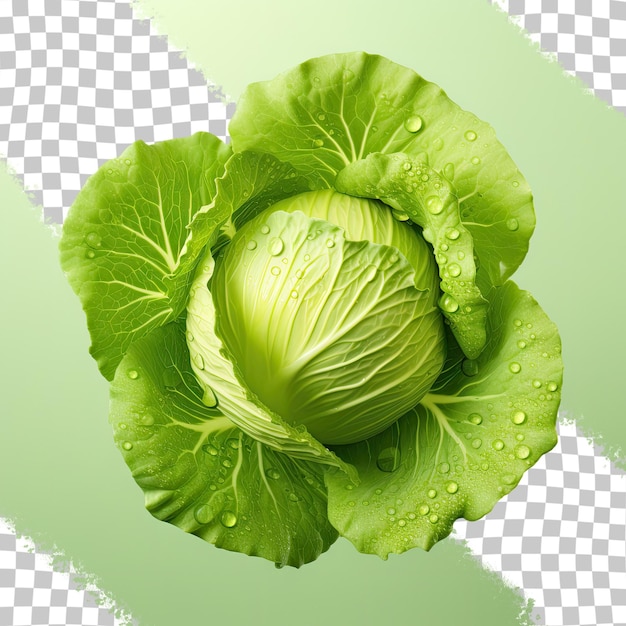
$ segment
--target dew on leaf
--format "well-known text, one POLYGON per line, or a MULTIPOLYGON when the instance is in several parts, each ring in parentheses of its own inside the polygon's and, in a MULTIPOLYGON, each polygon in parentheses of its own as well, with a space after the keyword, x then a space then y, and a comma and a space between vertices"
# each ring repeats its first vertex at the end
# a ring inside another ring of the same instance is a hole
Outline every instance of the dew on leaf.
POLYGON ((525 459, 529 457, 531 452, 530 448, 524 444, 520 444, 515 447, 515 455, 520 459, 525 459))
POLYGON ((102 238, 97 232, 91 232, 86 235, 85 240, 86 244, 90 247, 96 249, 100 248, 102 244, 102 238))
POLYGON ((461 273, 462 271, 460 265, 456 264, 457 263, 453 263, 448 267, 448 271, 451 277, 458 277, 461 273))
POLYGON ((476 132, 472 130, 467 130, 464 135, 465 139, 471 142, 475 141, 477 138, 477 136, 476 132))
POLYGON ((469 377, 477 376, 479 370, 478 361, 471 359, 465 359, 462 363, 462 370, 465 375, 469 377))
POLYGON ((521 370, 521 366, 520 364, 516 362, 512 362, 509 366, 509 370, 513 373, 516 374, 520 372, 521 370))
POLYGON ((220 517, 220 521, 223 526, 227 528, 233 528, 237 523, 237 518, 235 514, 231 511, 225 510, 227 511, 223 511, 220 517))
POLYGON ((514 412, 511 418, 512 422, 517 425, 521 425, 525 422, 527 417, 525 412, 520 410, 514 412))
POLYGON ((492 447, 497 451, 501 451, 504 447, 504 443, 503 441, 499 439, 495 439, 492 443, 492 447))
POLYGON ((446 491, 451 494, 455 494, 458 490, 458 485, 455 481, 450 481, 446 486, 446 491))
POLYGON ((378 455, 376 463, 379 470, 389 473, 398 469, 401 459, 400 451, 395 447, 389 447, 382 450, 378 455))
POLYGON ((477 413, 471 413, 468 418, 471 423, 475 425, 479 425, 482 423, 483 419, 481 415, 477 413))
POLYGON ((459 309, 459 305, 457 301, 453 297, 448 294, 443 294, 439 301, 439 305, 442 310, 449 313, 454 313, 459 309))
POLYGON ((275 468, 268 468, 265 473, 266 473, 267 477, 273 480, 278 480, 281 476, 280 472, 275 468))
POLYGON ((432 195, 426 199, 426 207, 429 212, 434 215, 437 215, 441 213, 443 209, 443 203, 440 197, 432 195))
POLYGON ((423 122, 422 117, 415 115, 405 119, 404 126, 407 131, 411 133, 416 133, 422 128, 423 122))

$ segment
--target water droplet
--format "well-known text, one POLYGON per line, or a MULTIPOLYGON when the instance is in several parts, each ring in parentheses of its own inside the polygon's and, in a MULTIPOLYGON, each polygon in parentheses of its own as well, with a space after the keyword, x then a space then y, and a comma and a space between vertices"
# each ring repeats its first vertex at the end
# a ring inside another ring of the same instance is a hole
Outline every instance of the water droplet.
POLYGON ((442 310, 449 313, 454 313, 459 309, 459 305, 457 301, 453 297, 448 294, 443 294, 439 301, 439 305, 442 310))
POLYGON ((401 518, 398 522, 398 526, 402 527, 406 526, 406 520, 402 519, 401 518))
POLYGON ((211 456, 217 456, 219 452, 218 448, 211 444, 205 444, 202 448, 203 452, 211 456))
POLYGON ((273 256, 277 256, 283 251, 284 247, 284 243, 282 239, 278 237, 275 237, 270 240, 268 245, 268 249, 269 253, 273 256))
POLYGON ((526 346, 527 345, 525 341, 524 340, 520 340, 517 342, 517 346, 521 349, 524 349, 526 346))
POLYGON ((482 423, 483 419, 481 415, 477 413, 471 413, 468 418, 471 423, 475 425, 479 425, 482 423))
POLYGON ((473 158, 472 156, 471 163, 475 165, 481 164, 480 163, 481 161, 479 157, 475 156, 473 158))
POLYGON ((128 441, 125 441, 122 445, 123 449, 128 451, 132 449, 133 447, 133 443, 128 441))
POLYGON ((531 452, 529 447, 523 444, 520 444, 515 447, 515 455, 520 459, 524 459, 528 458, 531 452))
POLYGON ((207 504, 203 504, 194 510, 194 517, 199 524, 208 524, 213 519, 214 515, 211 507, 207 504))
POLYGON ((464 135, 465 139, 471 142, 475 141, 477 138, 477 136, 476 132, 472 130, 467 130, 464 135))
POLYGON ((453 263, 448 267, 448 271, 451 277, 458 277, 461 273, 462 272, 461 268, 458 264, 454 263, 453 263))
POLYGON ((514 321, 514 326, 517 327, 521 327, 523 323, 521 320, 517 319, 515 320, 514 321))
POLYGON ((517 231, 519 227, 519 223, 517 219, 515 218, 510 218, 506 223, 507 228, 511 231, 517 231))
POLYGON ((281 476, 280 472, 275 468, 268 468, 265 473, 266 473, 267 477, 273 480, 278 480, 281 476))
POLYGON ((247 246, 246 246, 248 250, 255 250, 257 247, 257 242, 254 240, 250 240, 249 242, 248 240, 247 246))
POLYGON ((547 387, 548 391, 553 392, 557 390, 558 386, 557 384, 553 382, 549 382, 547 385, 547 387))
POLYGON ((465 375, 469 377, 475 376, 479 370, 478 362, 475 360, 465 359, 462 364, 462 370, 465 375))
POLYGON ((450 481, 446 486, 446 491, 451 494, 457 493, 458 489, 458 485, 455 481, 450 481))
POLYGON ((525 422, 527 417, 525 412, 520 410, 518 410, 513 413, 511 417, 512 422, 517 425, 521 425, 525 422))
POLYGON ((523 441, 525 437, 524 436, 523 434, 519 433, 516 436, 516 440, 521 441, 523 441))
POLYGON ((410 161, 406 161, 403 165, 403 169, 406 171, 410 171, 412 169, 412 165, 410 161))
POLYGON ((503 483, 507 485, 511 485, 514 484, 515 480, 515 476, 511 474, 503 474, 502 479, 503 483))
POLYGON ((450 228, 446 230, 445 236, 450 240, 456 240, 460 237, 460 233, 458 229, 454 228, 450 228))
POLYGON ((448 261, 448 257, 444 254, 437 254, 436 257, 437 263, 440 265, 445 265, 448 261))
POLYGON ((290 293, 290 297, 293 299, 297 299, 299 295, 299 294, 297 290, 292 290, 290 293))
POLYGON ((127 374, 130 379, 135 380, 137 379, 139 375, 137 371, 133 369, 132 369, 128 371, 127 374))
POLYGON ((96 249, 100 248, 102 244, 102 238, 98 233, 94 232, 90 232, 90 233, 86 235, 85 240, 86 244, 90 247, 96 249))
POLYGON ((460 260, 463 260, 465 257, 465 253, 463 251, 459 251, 457 254, 457 258, 460 260))
POLYGON ((305 254, 304 257, 304 261, 306 262, 310 260, 310 256, 309 254, 305 254))
POLYGON ((92 250, 87 250, 86 255, 87 258, 91 259, 95 258, 95 252, 92 250))
POLYGON ((418 510, 419 514, 423 516, 427 515, 430 511, 430 507, 426 504, 424 504, 420 506, 418 510))
POLYGON ((519 187, 519 182, 517 181, 513 181, 512 184, 512 186, 516 188, 519 187))
POLYGON ((471 444, 474 449, 476 449, 480 448, 482 444, 482 440, 478 438, 472 441, 472 444, 471 444))
POLYGON ((411 218, 410 217, 407 213, 393 209, 392 210, 392 217, 396 220, 401 222, 405 222, 409 220, 411 218))
POLYGON ((335 246, 335 242, 334 240, 329 238, 326 242, 326 247, 328 248, 332 248, 335 246))
POLYGON ((437 215, 441 213, 443 209, 443 203, 440 197, 432 195, 426 199, 426 207, 429 212, 434 215, 437 215))
MULTIPOLYGON (((290 492, 288 496, 289 500, 293 502, 297 502, 301 499, 300 498, 295 492, 290 492)), ((355 504, 351 505, 354 506, 354 505, 355 504)))
POLYGON ((492 442, 492 446, 495 450, 499 451, 503 449, 504 447, 504 443, 502 440, 498 439, 497 439, 492 442))
POLYGON ((197 353, 194 357, 194 362, 196 365, 200 370, 204 370, 205 365, 204 360, 201 354, 197 353))
POLYGON ((536 379, 532 382, 533 387, 537 389, 541 388, 542 384, 542 383, 540 380, 536 379))
POLYGON ((443 171, 444 177, 451 181, 453 180, 455 171, 454 164, 452 163, 448 163, 444 166, 443 171))
POLYGON ((377 466, 381 471, 391 473, 399 468, 401 459, 400 451, 395 447, 389 447, 382 450, 379 454, 376 462, 377 466))
POLYGON ((261 233, 266 235, 267 234, 271 231, 270 230, 269 226, 265 225, 263 225, 260 230, 261 233))
POLYGON ((217 406, 218 402, 217 398, 211 388, 207 386, 205 386, 203 395, 202 399, 202 403, 209 408, 214 408, 217 406))
POLYGON ((143 416, 138 420, 142 425, 146 426, 150 426, 153 425, 155 421, 153 416, 149 414, 147 414, 143 416))
POLYGON ((442 139, 440 138, 436 138, 433 143, 433 148, 434 146, 435 150, 440 151, 443 147, 444 143, 442 139))
POLYGON ((229 528, 234 527, 237 523, 237 518, 235 514, 231 511, 226 510, 221 513, 220 521, 224 527, 229 528))
POLYGON ((280 275, 281 271, 279 267, 277 266, 273 266, 270 271, 272 275, 276 276, 280 275))
POLYGON ((516 362, 512 362, 509 366, 509 370, 513 373, 516 374, 520 372, 521 370, 521 366, 520 364, 516 362))
POLYGON ((387 510, 387 514, 391 516, 395 515, 396 511, 394 508, 388 508, 387 510))
POLYGON ((416 133, 422 128, 423 122, 422 118, 416 115, 410 117, 405 120, 404 125, 405 129, 411 133, 416 133))
POLYGON ((304 277, 305 273, 303 270, 300 269, 296 271, 295 274, 298 279, 302 279, 304 277))
MULTIPOLYGON (((318 118, 320 121, 324 121, 326 118, 325 114, 321 113, 319 115, 318 113, 318 118)), ((319 77, 318 80, 319 82, 319 77)))
POLYGON ((313 147, 318 148, 323 146, 324 144, 323 140, 321 139, 317 139, 313 140, 313 147))
POLYGON ((434 489, 430 489, 427 493, 427 494, 429 498, 434 499, 437 495, 437 491, 434 489))
POLYGON ((188 342, 193 342, 194 340, 194 338, 193 334, 189 331, 186 332, 186 337, 188 342))
POLYGON ((449 463, 445 462, 444 462, 440 464, 439 463, 438 470, 441 473, 448 473, 450 469, 450 467, 449 463))
POLYGON ((439 518, 437 514, 433 514, 429 517, 429 520, 432 524, 436 524, 438 522, 439 518))
POLYGON ((222 466, 226 468, 228 468, 232 467, 232 462, 231 460, 227 458, 222 461, 222 466))

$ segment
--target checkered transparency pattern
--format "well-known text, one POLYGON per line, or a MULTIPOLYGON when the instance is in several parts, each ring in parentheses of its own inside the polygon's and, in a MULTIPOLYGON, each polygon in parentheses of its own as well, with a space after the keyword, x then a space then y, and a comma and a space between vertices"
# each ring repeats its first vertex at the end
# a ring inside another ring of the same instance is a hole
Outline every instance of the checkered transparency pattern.
POLYGON ((0 0, 0 156, 4 156, 32 195, 34 204, 43 206, 44 219, 61 224, 76 195, 88 177, 107 160, 118 156, 125 147, 139 139, 149 142, 185 136, 200 130, 209 131, 226 141, 228 120, 234 109, 223 102, 223 96, 184 57, 153 30, 149 21, 134 18, 130 3, 104 0, 0 0))
POLYGON ((36 552, 33 544, 29 540, 17 537, 9 526, 0 519, 0 626, 23 626, 38 625, 61 626, 73 624, 80 624, 84 626, 117 626, 121 622, 115 616, 112 608, 102 604, 102 599, 98 592, 93 593, 77 587, 75 579, 75 570, 70 566, 63 568, 52 568, 50 556, 40 551, 36 552))
POLYGON ((543 51, 555 55, 558 61, 567 72, 580 78, 597 96, 626 115, 626 0, 489 0, 509 14, 510 19, 526 31, 532 41, 538 43, 543 51))
MULTIPOLYGON (((149 21, 134 18, 129 2, 119 0, 0 0, 0 155, 5 157, 50 222, 61 223, 78 190, 95 170, 135 140, 156 141, 207 130, 227 141, 227 122, 234 110, 186 59, 154 31, 149 21)), ((522 483, 479 522, 456 522, 455 537, 466 541, 477 558, 521 589, 536 604, 532 614, 537 623, 552 626, 626 624, 626 479, 569 424, 562 424, 559 445, 526 474, 522 483)), ((580 76, 599 96, 626 114, 626 0, 578 0, 494 0, 548 52, 555 52, 565 69, 580 76)), ((119 624, 111 611, 96 605, 97 592, 79 591, 73 573, 56 570, 44 554, 18 539, 8 526, 0 526, 0 626, 27 624, 119 624)))
POLYGON ((454 537, 465 540, 473 553, 489 568, 500 573, 515 587, 519 587, 535 604, 531 614, 535 623, 556 626, 626 625, 626 474, 617 469, 577 431, 575 425, 562 422, 559 426, 559 441, 556 447, 527 472, 516 489, 498 503, 490 514, 476 522, 456 521, 454 537))

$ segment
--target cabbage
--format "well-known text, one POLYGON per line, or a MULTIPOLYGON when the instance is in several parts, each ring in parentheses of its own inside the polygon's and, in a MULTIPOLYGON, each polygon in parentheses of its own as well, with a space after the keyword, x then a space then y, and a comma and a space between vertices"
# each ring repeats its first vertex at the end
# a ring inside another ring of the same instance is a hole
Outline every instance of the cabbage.
POLYGON ((69 212, 60 246, 62 267, 83 304, 92 341, 91 352, 111 388, 110 418, 116 442, 152 514, 223 548, 266 558, 280 565, 299 566, 315 559, 343 535, 360 551, 386 557, 418 546, 426 550, 450 533, 456 518, 479 519, 518 483, 525 471, 555 445, 562 370, 559 333, 531 295, 508 280, 525 256, 535 222, 530 188, 489 126, 451 102, 439 87, 383 57, 351 52, 310 60, 271 81, 248 86, 230 123, 231 146, 205 132, 148 146, 138 141, 91 176, 69 212))

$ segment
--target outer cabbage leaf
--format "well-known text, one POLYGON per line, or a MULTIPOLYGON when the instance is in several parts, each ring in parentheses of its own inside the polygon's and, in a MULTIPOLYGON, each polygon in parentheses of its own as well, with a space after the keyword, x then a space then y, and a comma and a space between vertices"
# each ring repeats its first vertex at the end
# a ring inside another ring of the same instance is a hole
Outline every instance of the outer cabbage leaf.
MULTIPOLYGON (((76 199, 65 222, 60 246, 61 263, 71 285, 83 302, 92 341, 91 352, 104 376, 111 379, 122 357, 132 342, 178 316, 185 306, 194 259, 183 259, 189 234, 187 228, 202 205, 209 205, 216 193, 215 179, 223 173, 224 164, 231 154, 231 149, 209 133, 198 133, 188 138, 165 141, 149 146, 140 141, 127 148, 120 157, 105 164, 90 178, 76 199)), ((211 214, 205 225, 205 242, 212 236, 228 216, 211 214)))
POLYGON ((433 245, 441 279, 440 285, 443 295, 440 301, 440 307, 462 349, 469 358, 477 358, 486 342, 486 325, 487 303, 476 284, 476 269, 472 236, 461 221, 458 201, 443 178, 426 165, 413 161, 402 153, 389 155, 374 153, 340 171, 336 183, 338 190, 355 195, 380 199, 393 208, 408 215, 412 221, 422 227, 424 239, 433 245))
POLYGON ((451 101, 443 90, 411 70, 382 57, 359 52, 331 55, 310 60, 268 82, 251 84, 243 94, 229 127, 234 152, 250 149, 271 153, 317 180, 318 185, 333 186, 336 176, 342 169, 374 152, 404 152, 410 157, 427 163, 450 181, 460 202, 461 218, 473 236, 480 263, 479 284, 501 285, 514 272, 524 258, 535 223, 530 189, 491 127, 451 101))
MULTIPOLYGON (((514 283, 508 282, 491 294, 486 348, 476 361, 467 361, 458 347, 451 350, 441 376, 420 404, 383 433, 360 443, 335 449, 340 456, 357 468, 361 481, 357 487, 339 476, 327 476, 329 491, 329 518, 340 534, 346 537, 362 552, 377 554, 383 558, 416 547, 428 549, 451 532, 453 521, 462 516, 472 521, 488 513, 500 498, 515 487, 525 471, 555 445, 557 439, 555 426, 562 376, 560 341, 555 327, 528 292, 520 291, 514 283)), ((449 336, 450 347, 455 340, 449 336)))
POLYGON ((219 547, 265 558, 282 565, 299 566, 315 559, 333 543, 338 535, 327 519, 327 499, 322 465, 291 458, 276 452, 246 435, 217 410, 206 407, 201 400, 203 392, 191 370, 183 323, 172 322, 134 343, 123 360, 111 385, 111 423, 114 427, 115 439, 137 483, 145 493, 145 504, 152 515, 197 535, 219 547))

